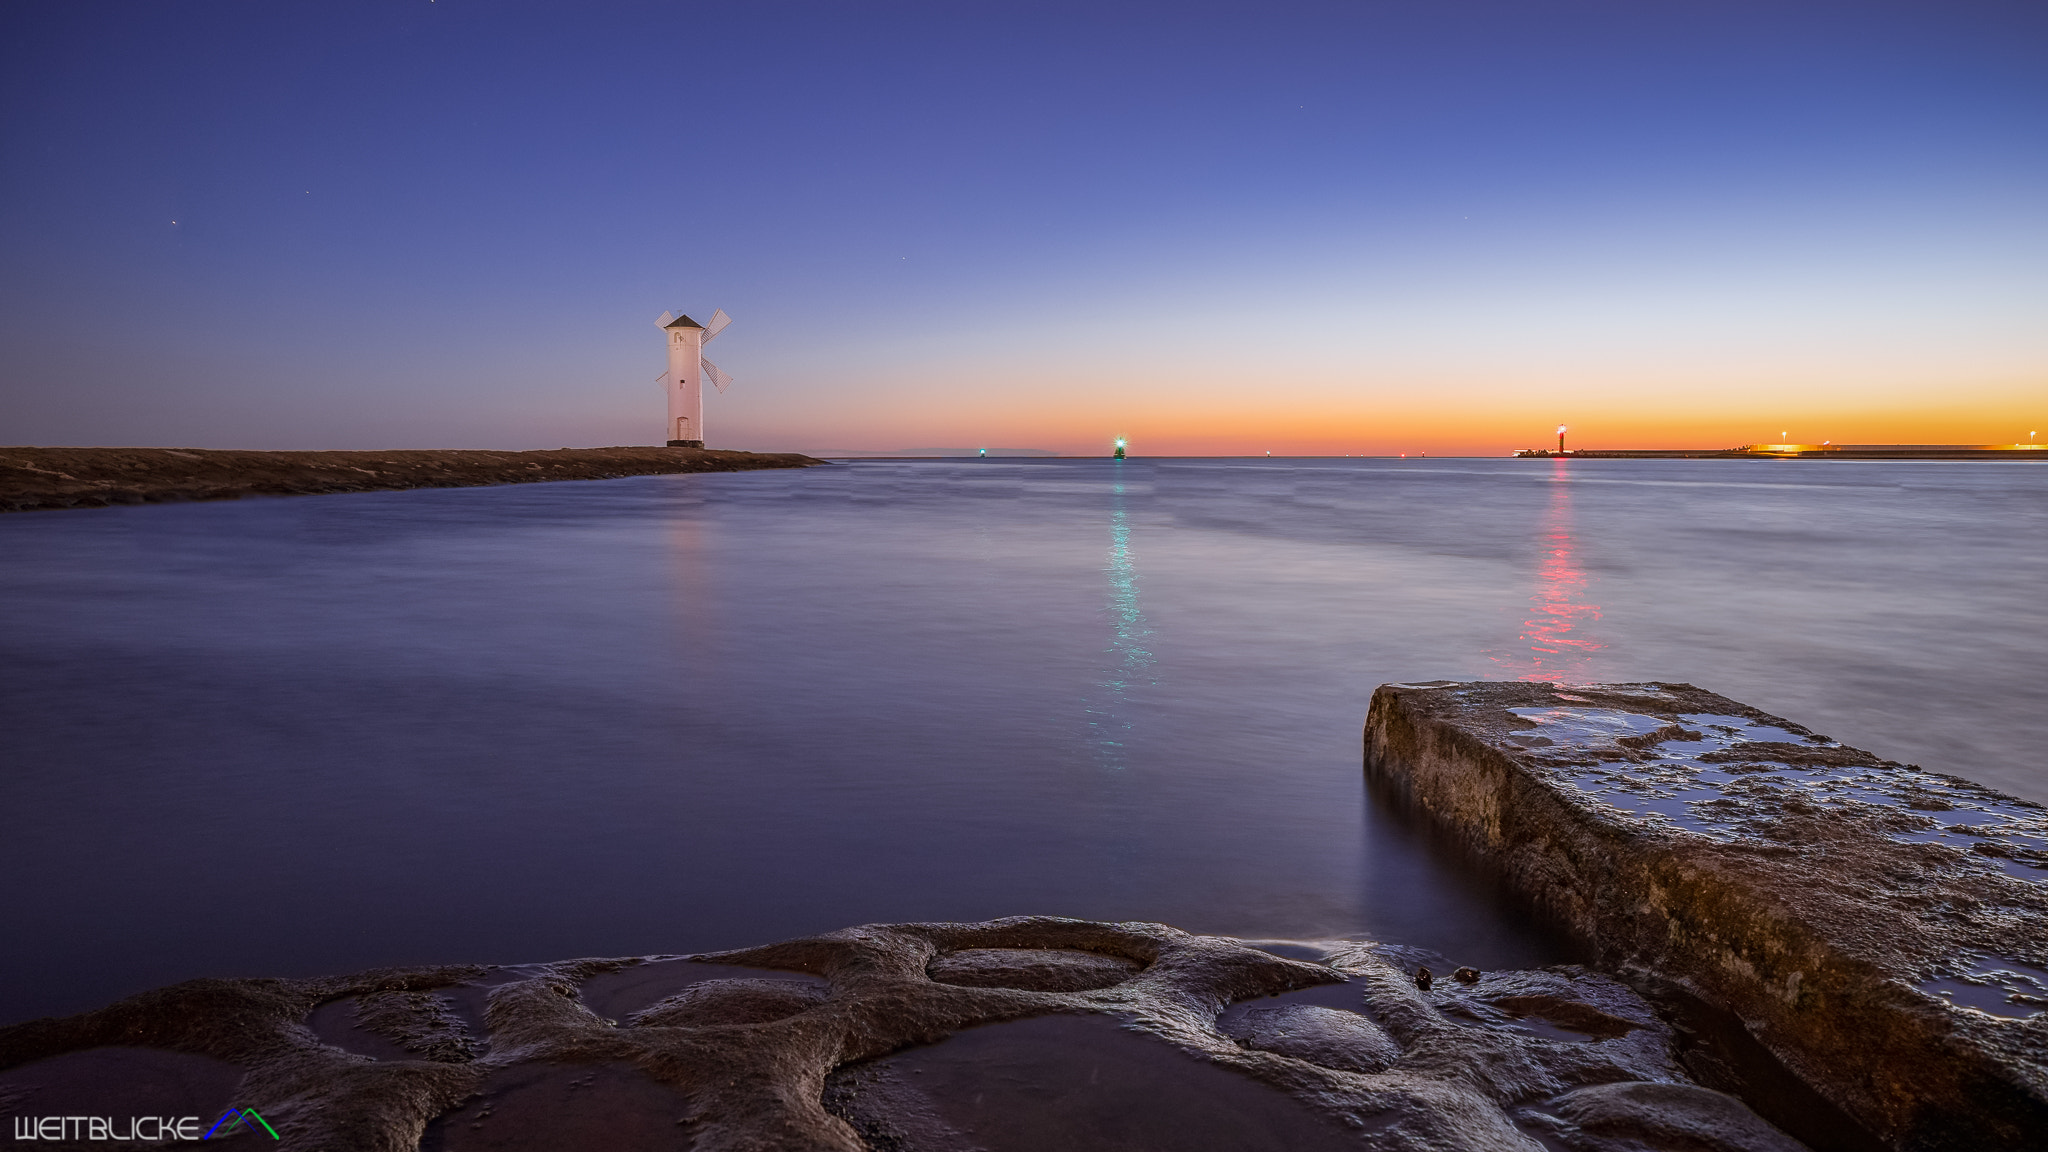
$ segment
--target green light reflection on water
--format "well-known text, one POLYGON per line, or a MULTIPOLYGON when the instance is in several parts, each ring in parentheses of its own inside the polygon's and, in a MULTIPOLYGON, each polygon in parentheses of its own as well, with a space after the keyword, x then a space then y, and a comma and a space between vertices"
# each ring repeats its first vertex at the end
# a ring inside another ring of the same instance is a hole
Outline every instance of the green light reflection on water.
POLYGON ((1124 769, 1125 738, 1133 727, 1122 706, 1132 686, 1152 684, 1151 673, 1155 660, 1145 641, 1153 633, 1139 605, 1140 576, 1133 555, 1125 483, 1120 478, 1112 484, 1109 523, 1110 543, 1103 570, 1108 578, 1107 614, 1111 625, 1110 645, 1103 651, 1111 658, 1095 685, 1099 691, 1088 708, 1091 733, 1101 766, 1114 770, 1124 769))

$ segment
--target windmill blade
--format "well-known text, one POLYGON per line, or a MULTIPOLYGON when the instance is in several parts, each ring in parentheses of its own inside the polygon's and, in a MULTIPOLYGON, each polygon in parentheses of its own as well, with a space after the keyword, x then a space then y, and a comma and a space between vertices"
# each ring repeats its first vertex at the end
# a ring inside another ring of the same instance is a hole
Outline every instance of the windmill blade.
POLYGON ((656 383, 665 390, 671 382, 671 373, 666 371, 656 378, 656 383))
POLYGON ((669 323, 673 321, 675 317, 673 313, 669 311, 664 311, 656 321, 657 327, 665 329, 669 323))
POLYGON ((702 343, 707 344, 712 340, 731 323, 731 317, 725 313, 722 309, 718 309, 711 318, 705 328, 705 333, 702 339, 702 343))
POLYGON ((702 359, 701 363, 705 377, 710 379, 721 394, 732 383, 732 379, 708 359, 702 359))

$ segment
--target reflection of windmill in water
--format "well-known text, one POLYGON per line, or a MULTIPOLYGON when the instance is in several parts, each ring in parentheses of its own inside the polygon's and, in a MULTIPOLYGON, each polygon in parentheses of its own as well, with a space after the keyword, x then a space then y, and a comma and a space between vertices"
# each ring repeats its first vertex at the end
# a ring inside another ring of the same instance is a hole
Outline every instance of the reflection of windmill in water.
POLYGON ((668 397, 667 446, 704 448, 702 383, 707 376, 722 393, 732 380, 702 354, 702 348, 723 331, 732 319, 720 308, 713 315, 708 325, 700 325, 687 316, 664 312, 657 320, 657 326, 666 333, 669 368, 659 379, 668 397))

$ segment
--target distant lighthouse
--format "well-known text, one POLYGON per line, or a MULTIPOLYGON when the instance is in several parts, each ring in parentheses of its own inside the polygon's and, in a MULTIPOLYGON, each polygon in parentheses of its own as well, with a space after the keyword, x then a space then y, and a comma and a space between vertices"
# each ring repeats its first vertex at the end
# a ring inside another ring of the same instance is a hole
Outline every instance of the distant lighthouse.
POLYGON ((702 384, 707 375, 721 392, 732 381, 703 355, 703 346, 717 336, 731 321, 721 308, 713 316, 709 325, 700 325, 689 317, 665 312, 657 320, 657 325, 664 333, 667 344, 668 370, 660 379, 667 396, 667 446, 704 448, 702 384))

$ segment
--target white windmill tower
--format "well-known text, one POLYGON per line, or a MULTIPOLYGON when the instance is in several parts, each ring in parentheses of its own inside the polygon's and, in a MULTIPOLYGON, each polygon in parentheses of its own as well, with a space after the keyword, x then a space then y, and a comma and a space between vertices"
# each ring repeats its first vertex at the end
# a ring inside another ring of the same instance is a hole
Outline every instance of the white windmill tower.
POLYGON ((732 379, 702 355, 702 348, 728 326, 732 319, 720 308, 713 315, 708 325, 700 325, 687 316, 663 312, 656 324, 666 335, 669 369, 659 378, 668 398, 667 446, 704 448, 702 383, 708 377, 721 393, 730 385, 732 379))

